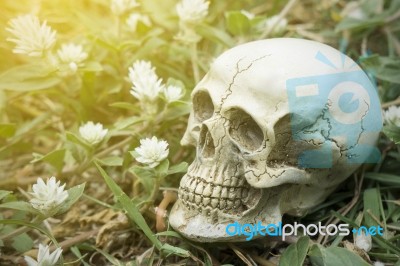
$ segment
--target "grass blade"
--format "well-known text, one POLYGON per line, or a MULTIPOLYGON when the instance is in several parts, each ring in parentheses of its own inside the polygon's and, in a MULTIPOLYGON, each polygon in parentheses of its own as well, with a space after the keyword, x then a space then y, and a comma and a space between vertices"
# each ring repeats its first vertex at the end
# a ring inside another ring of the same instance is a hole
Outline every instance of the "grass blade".
POLYGON ((128 216, 144 233, 151 242, 155 245, 157 249, 161 250, 162 244, 157 238, 150 228, 147 224, 144 218, 137 207, 115 182, 112 178, 108 176, 108 175, 97 162, 94 162, 97 168, 103 177, 106 183, 113 193, 117 199, 126 211, 128 216))

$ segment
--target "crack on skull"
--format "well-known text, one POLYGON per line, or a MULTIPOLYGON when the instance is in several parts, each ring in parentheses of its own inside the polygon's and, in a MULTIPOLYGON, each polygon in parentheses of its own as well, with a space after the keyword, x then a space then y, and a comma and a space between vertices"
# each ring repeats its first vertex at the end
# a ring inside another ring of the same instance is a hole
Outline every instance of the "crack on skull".
POLYGON ((364 100, 364 102, 367 106, 368 107, 367 109, 361 118, 360 123, 361 131, 358 135, 357 140, 355 144, 345 149, 343 149, 343 151, 347 151, 352 149, 356 147, 359 144, 361 137, 365 130, 363 123, 364 121, 364 117, 368 114, 370 107, 368 103, 364 100))
MULTIPOLYGON (((317 117, 315 121, 311 124, 303 128, 296 133, 301 132, 305 134, 312 134, 320 131, 321 136, 323 137, 325 141, 329 141, 335 144, 335 145, 339 150, 340 156, 335 163, 339 163, 340 159, 344 156, 350 158, 357 155, 353 154, 346 154, 346 152, 350 151, 356 147, 359 143, 363 133, 366 131, 363 124, 365 116, 368 114, 370 107, 368 103, 364 99, 364 103, 367 105, 367 109, 362 116, 360 120, 360 124, 361 130, 357 137, 356 142, 352 145, 348 147, 344 147, 340 145, 338 141, 331 137, 331 132, 333 128, 329 117, 326 117, 326 113, 328 112, 332 102, 328 101, 320 116, 317 117), (328 125, 328 130, 325 134, 325 131, 319 129, 311 130, 313 126, 317 125, 320 119, 326 121, 328 125)), ((310 140, 302 140, 308 143, 311 143, 316 146, 320 146, 322 144, 316 144, 314 139, 310 140)))
POLYGON ((286 102, 282 101, 278 101, 278 102, 275 106, 275 111, 276 113, 279 109, 279 105, 286 102))
MULTIPOLYGON (((297 135, 300 131, 301 132, 305 134, 312 134, 320 131, 320 135, 324 138, 325 141, 329 141, 335 144, 338 148, 340 153, 340 157, 342 157, 342 148, 338 141, 331 137, 331 132, 333 128, 330 120, 329 117, 326 117, 326 114, 329 110, 332 104, 329 99, 327 103, 326 103, 324 108, 323 108, 321 113, 315 120, 312 124, 306 126, 297 132, 296 133, 297 135), (313 130, 311 129, 316 125, 318 126, 320 120, 325 120, 328 126, 328 130, 326 132, 325 130, 320 128, 320 127, 313 130)), ((317 144, 314 139, 308 140, 303 140, 305 139, 301 140, 308 143, 310 143, 315 146, 321 146, 321 144, 317 144)))
POLYGON ((264 172, 259 174, 257 174, 253 171, 255 170, 248 170, 244 173, 247 174, 251 172, 253 176, 255 176, 257 179, 257 181, 260 181, 261 177, 263 177, 265 174, 269 176, 270 179, 276 179, 283 175, 286 171, 286 169, 281 169, 280 168, 281 172, 275 175, 274 174, 270 174, 268 171, 269 168, 266 167, 264 172))
POLYGON ((221 98, 219 109, 214 112, 219 113, 220 113, 221 110, 227 98, 233 93, 232 90, 232 86, 233 86, 238 75, 239 75, 244 72, 249 70, 253 65, 256 62, 265 58, 266 57, 272 55, 270 54, 266 55, 264 55, 253 60, 253 62, 252 60, 248 66, 242 69, 239 69, 239 65, 240 63, 245 57, 239 59, 236 64, 236 73, 233 75, 232 80, 229 84, 227 89, 225 93, 221 98))

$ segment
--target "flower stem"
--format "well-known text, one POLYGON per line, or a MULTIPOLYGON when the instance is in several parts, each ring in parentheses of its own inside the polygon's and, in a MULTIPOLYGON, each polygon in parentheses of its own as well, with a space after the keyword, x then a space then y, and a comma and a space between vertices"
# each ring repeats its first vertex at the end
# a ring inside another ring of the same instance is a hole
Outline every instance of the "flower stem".
POLYGON ((120 40, 121 34, 121 20, 120 16, 117 16, 116 19, 116 27, 117 39, 120 40))
POLYGON ((4 241, 15 237, 21 234, 28 232, 31 228, 24 226, 21 227, 5 235, 0 237, 0 241, 4 241))
POLYGON ((390 102, 384 103, 382 104, 382 108, 385 109, 391 106, 394 106, 400 104, 400 97, 398 97, 398 98, 390 102))
POLYGON ((280 22, 287 14, 292 8, 296 2, 298 0, 289 0, 287 3, 278 15, 278 19, 274 23, 261 34, 260 39, 264 39, 268 37, 270 37, 269 36, 280 22))
POLYGON ((154 188, 149 198, 149 200, 150 202, 154 202, 156 199, 157 198, 161 181, 160 178, 156 178, 155 181, 154 188))
POLYGON ((140 212, 142 213, 148 209, 154 202, 156 199, 158 195, 159 190, 161 181, 161 179, 157 177, 156 179, 155 177, 155 182, 154 187, 151 193, 151 194, 145 204, 140 208, 140 212))
POLYGON ((198 57, 197 46, 197 42, 193 42, 191 45, 191 58, 193 71, 194 79, 196 84, 200 81, 200 77, 198 65, 198 57))
MULTIPOLYGON (((4 241, 10 239, 19 235, 27 232, 31 230, 32 228, 25 226, 23 226, 5 235, 1 236, 0 237, 0 241, 4 241)), ((32 223, 40 223, 41 221, 37 215, 32 221, 32 223)))

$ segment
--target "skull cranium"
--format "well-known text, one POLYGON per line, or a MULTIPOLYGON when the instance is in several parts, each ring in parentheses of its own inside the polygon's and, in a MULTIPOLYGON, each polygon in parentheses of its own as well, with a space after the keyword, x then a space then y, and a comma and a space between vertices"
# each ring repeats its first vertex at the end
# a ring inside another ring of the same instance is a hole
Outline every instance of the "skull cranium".
POLYGON ((245 236, 228 236, 225 231, 227 224, 234 222, 255 224, 260 221, 264 224, 279 223, 283 214, 302 215, 310 208, 322 202, 339 184, 356 170, 362 162, 366 161, 371 150, 361 152, 360 147, 373 147, 377 139, 381 125, 380 108, 378 97, 366 74, 349 58, 330 46, 308 40, 282 38, 252 42, 232 48, 216 59, 208 73, 192 92, 193 106, 182 143, 196 146, 197 156, 180 182, 179 199, 171 211, 170 220, 172 227, 189 239, 204 242, 229 241, 243 241, 245 236), (349 92, 358 97, 358 102, 353 99, 346 101, 349 92), (352 157, 356 157, 356 161, 350 162, 352 157))

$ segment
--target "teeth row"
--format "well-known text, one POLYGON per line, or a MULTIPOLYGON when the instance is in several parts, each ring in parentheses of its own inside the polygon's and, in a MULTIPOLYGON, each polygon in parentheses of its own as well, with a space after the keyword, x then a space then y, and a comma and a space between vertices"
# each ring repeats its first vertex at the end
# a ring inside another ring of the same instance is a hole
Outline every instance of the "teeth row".
POLYGON ((227 186, 223 186, 212 183, 210 183, 199 177, 193 177, 187 174, 183 177, 179 191, 179 197, 185 206, 189 209, 195 209, 201 212, 207 211, 206 213, 217 209, 232 213, 241 213, 248 209, 245 202, 249 195, 249 191, 250 187, 246 182, 244 186, 237 187, 227 186))
POLYGON ((185 206, 189 209, 197 209, 200 213, 206 208, 210 210, 218 209, 221 210, 237 212, 244 212, 247 208, 243 203, 241 199, 233 199, 215 198, 207 197, 193 193, 180 190, 179 197, 185 206))
POLYGON ((187 175, 184 182, 181 183, 180 191, 181 190, 189 193, 193 193, 201 196, 215 198, 231 199, 232 200, 239 199, 243 199, 247 198, 249 191, 249 186, 234 187, 232 186, 222 186, 207 182, 203 179, 198 177, 191 177, 187 175))

